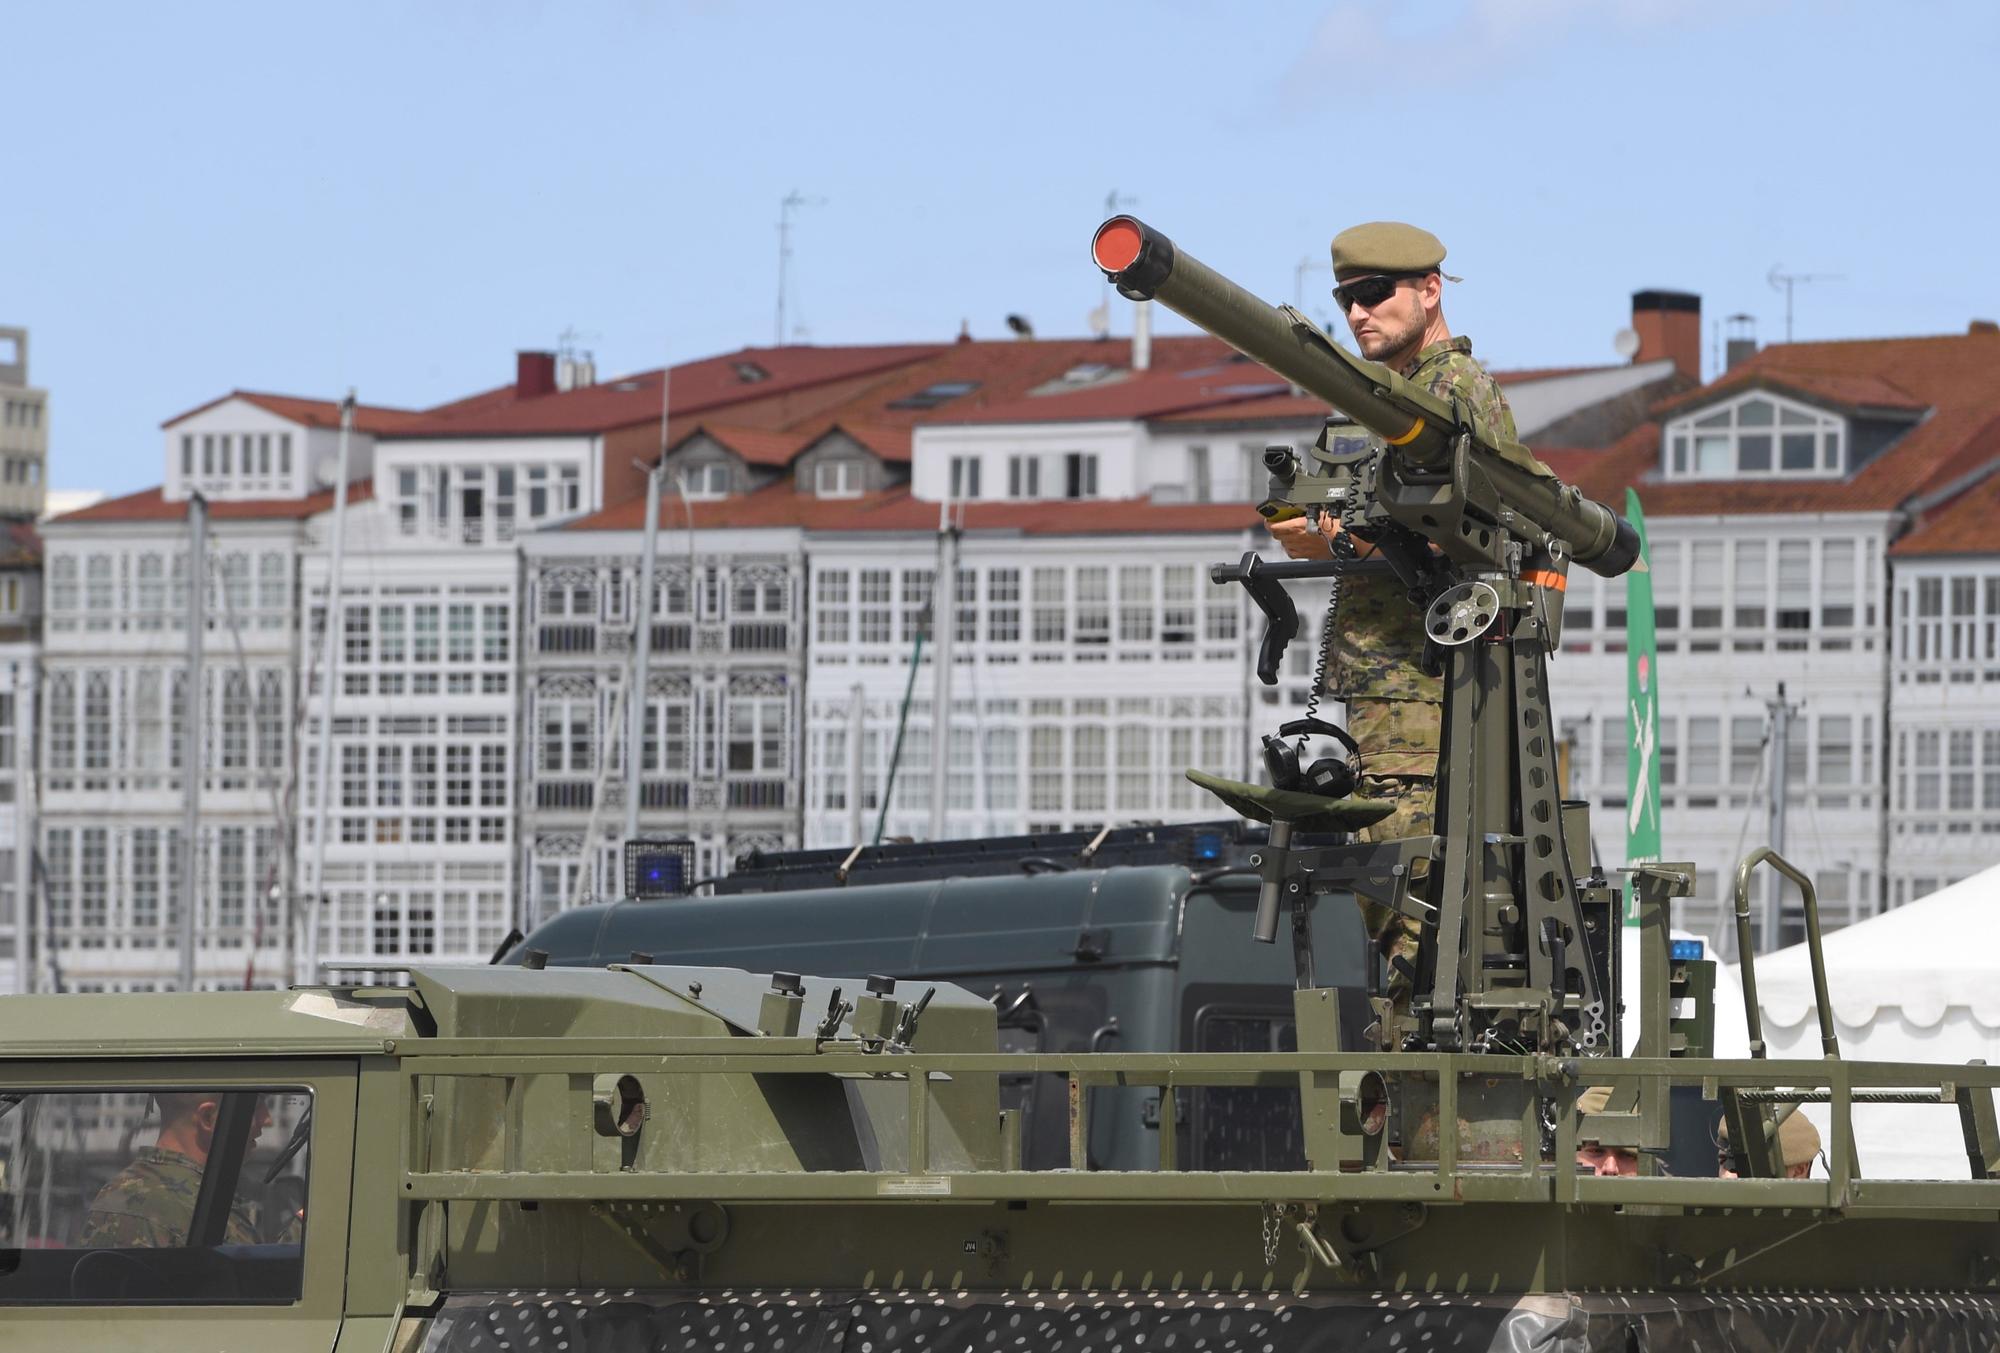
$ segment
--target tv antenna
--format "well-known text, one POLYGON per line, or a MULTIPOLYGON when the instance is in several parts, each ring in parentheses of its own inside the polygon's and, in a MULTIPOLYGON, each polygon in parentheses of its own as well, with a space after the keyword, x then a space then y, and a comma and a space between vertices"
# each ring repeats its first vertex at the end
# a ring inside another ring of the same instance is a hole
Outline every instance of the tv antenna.
POLYGON ((1330 260, 1322 260, 1309 255, 1302 257, 1295 267, 1295 307, 1304 311, 1304 279, 1309 272, 1330 271, 1332 266, 1330 260))
POLYGON ((774 333, 774 346, 783 346, 785 342, 786 316, 789 285, 790 239, 794 215, 802 207, 826 205, 827 199, 822 196, 807 196, 794 189, 781 200, 778 227, 779 246, 778 269, 778 287, 774 333))
MULTIPOLYGON (((1094 336, 1100 338, 1109 337, 1111 327, 1110 322, 1112 294, 1108 275, 1101 286, 1101 302, 1099 311, 1093 311, 1089 317, 1094 336), (1100 312, 1103 320, 1101 328, 1098 323, 1100 312)), ((1114 188, 1108 192, 1104 200, 1104 220, 1117 215, 1123 207, 1137 205, 1139 200, 1134 197, 1123 195, 1114 188)))
POLYGON ((1774 264, 1767 275, 1767 280, 1774 290, 1781 291, 1785 297, 1785 341, 1789 344, 1793 338, 1793 295, 1795 285, 1844 280, 1843 275, 1828 273, 1808 273, 1790 274, 1782 272, 1780 264, 1774 264))

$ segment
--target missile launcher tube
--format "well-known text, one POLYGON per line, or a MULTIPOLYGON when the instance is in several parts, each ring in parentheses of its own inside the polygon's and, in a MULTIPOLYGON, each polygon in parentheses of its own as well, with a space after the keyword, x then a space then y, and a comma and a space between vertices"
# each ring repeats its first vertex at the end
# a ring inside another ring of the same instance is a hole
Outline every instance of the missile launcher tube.
POLYGON ((1100 225, 1092 245, 1093 260, 1125 296, 1134 300, 1155 299, 1289 381, 1335 407, 1383 439, 1406 463, 1425 470, 1448 466, 1457 438, 1468 431, 1484 453, 1477 461, 1509 508, 1571 546, 1575 560, 1610 578, 1626 572, 1638 558, 1637 532, 1619 515, 1548 474, 1522 445, 1500 438, 1480 424, 1460 425, 1471 417, 1384 366, 1347 353, 1295 309, 1271 306, 1177 247, 1168 238, 1131 216, 1116 216, 1100 225))

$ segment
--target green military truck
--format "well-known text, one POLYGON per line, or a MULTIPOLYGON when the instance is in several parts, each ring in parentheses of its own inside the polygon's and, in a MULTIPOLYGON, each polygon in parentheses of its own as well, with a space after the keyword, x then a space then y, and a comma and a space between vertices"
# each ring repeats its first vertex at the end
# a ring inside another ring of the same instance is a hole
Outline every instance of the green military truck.
MULTIPOLYGON (((1297 974, 1290 947, 1244 943, 1259 882, 1247 860, 1263 836, 1239 821, 834 850, 748 856, 711 894, 587 905, 556 915, 506 954, 506 961, 597 967, 641 958, 676 964, 852 974, 846 994, 858 994, 869 977, 955 984, 994 1003, 1003 1051, 1032 1052, 1295 1052, 1292 994, 1297 974)), ((1176 1106, 1188 1164, 1205 1170, 1304 1168, 1296 1097, 1270 1090, 1213 1088, 1182 1092, 1176 1106)), ((1335 989, 1348 1047, 1360 1048, 1373 973, 1357 907, 1319 906, 1312 921, 1317 984, 1335 989)), ((1093 1092, 1091 1166, 1119 1170, 1152 1168, 1158 1158, 1159 1095, 1150 1089, 1106 1087, 1093 1092)), ((1010 1077, 1002 1101, 1022 1112, 1024 1163, 1030 1170, 1063 1167, 1069 1160, 1060 1077, 1010 1077)))
POLYGON ((12 1352, 82 1349, 545 1353, 630 1349, 935 1353, 939 1350, 1698 1349, 1737 1347, 1985 1349, 2000 1343, 2000 1140, 1991 1121, 1996 1068, 1788 1061, 1341 1052, 1323 993, 1297 994, 1298 1052, 999 1054, 999 1012, 985 996, 941 983, 874 992, 829 980, 708 967, 417 969, 403 988, 0 998, 0 1345, 12 1352), (1833 1113, 1828 1178, 1597 1177, 1576 1165, 1576 1100, 1587 1083, 1697 1086, 1743 1101, 1823 1095, 1833 1113), (1092 1169, 1093 1088, 1251 1089, 1303 1105, 1305 1170, 1189 1168, 1175 1117, 1162 1116, 1149 1169, 1092 1169), (1960 1107, 1973 1177, 1953 1182, 1873 1180, 1851 1160, 1852 1113, 1881 1096, 1960 1107), (1554 1110, 1554 1149, 1523 1159, 1496 1153, 1473 1104, 1506 1083, 1523 1083, 1554 1110), (1002 1107, 1003 1085, 1018 1076, 1053 1076, 1061 1088, 1068 1167, 1026 1170, 1019 1114, 1002 1107), (1382 1108, 1422 1100, 1444 1106, 1430 1147, 1382 1108))

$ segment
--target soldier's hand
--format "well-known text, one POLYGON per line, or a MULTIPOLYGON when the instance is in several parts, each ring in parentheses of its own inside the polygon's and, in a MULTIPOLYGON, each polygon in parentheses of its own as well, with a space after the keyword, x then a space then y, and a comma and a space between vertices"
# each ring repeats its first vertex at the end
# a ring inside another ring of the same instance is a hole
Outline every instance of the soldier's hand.
POLYGON ((1306 517, 1300 516, 1268 524, 1268 529, 1284 548, 1288 556, 1295 559, 1328 559, 1332 557, 1331 545, 1326 537, 1312 530, 1306 517))

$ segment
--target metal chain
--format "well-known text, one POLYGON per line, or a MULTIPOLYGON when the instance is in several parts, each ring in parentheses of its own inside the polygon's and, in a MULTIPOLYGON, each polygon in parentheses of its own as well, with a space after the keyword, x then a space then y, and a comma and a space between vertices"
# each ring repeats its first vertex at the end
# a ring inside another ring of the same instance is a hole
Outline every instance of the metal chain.
POLYGON ((1267 1267, 1274 1267, 1277 1260, 1280 1227, 1279 1220, 1283 1209, 1281 1204, 1267 1204, 1263 1210, 1262 1235, 1264 1259, 1267 1267))

